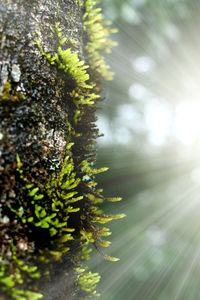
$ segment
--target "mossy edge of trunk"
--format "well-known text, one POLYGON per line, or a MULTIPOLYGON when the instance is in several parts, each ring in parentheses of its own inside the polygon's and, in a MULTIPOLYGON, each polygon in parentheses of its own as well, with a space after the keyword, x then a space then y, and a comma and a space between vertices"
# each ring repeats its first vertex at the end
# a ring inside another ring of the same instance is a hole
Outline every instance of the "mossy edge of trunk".
MULTIPOLYGON (((119 202, 120 198, 104 199, 100 189, 96 188, 95 175, 107 169, 94 169, 96 150, 94 146, 98 133, 95 123, 96 103, 101 100, 100 92, 102 78, 110 80, 112 76, 101 53, 109 52, 114 43, 107 38, 112 31, 103 20, 100 9, 94 7, 96 1, 16 1, 6 0, 1 9, 2 20, 1 27, 1 96, 0 101, 3 120, 1 137, 2 145, 2 183, 3 191, 1 199, 1 255, 0 282, 3 299, 27 299, 36 300, 45 297, 45 299, 78 299, 97 295, 96 286, 100 278, 97 273, 92 273, 81 265, 81 260, 88 260, 90 251, 89 245, 93 244, 101 253, 99 246, 108 247, 109 243, 100 237, 110 235, 109 228, 99 227, 96 223, 104 224, 113 219, 122 218, 124 214, 113 216, 104 215, 97 204, 105 200, 119 202), (48 292, 49 285, 54 286, 56 278, 63 278, 60 270, 65 263, 68 273, 65 277, 65 284, 61 284, 60 290, 48 292)), ((117 259, 102 254, 106 259, 114 261, 117 259)))

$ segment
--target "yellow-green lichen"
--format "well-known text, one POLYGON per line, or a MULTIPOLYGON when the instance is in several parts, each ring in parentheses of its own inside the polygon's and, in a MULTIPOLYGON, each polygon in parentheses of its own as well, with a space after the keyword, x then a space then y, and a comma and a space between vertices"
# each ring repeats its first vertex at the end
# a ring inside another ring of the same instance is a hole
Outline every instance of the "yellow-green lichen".
POLYGON ((2 94, 0 97, 0 102, 7 102, 5 101, 12 102, 20 102, 21 99, 22 101, 25 97, 24 95, 18 92, 16 92, 13 94, 11 93, 11 89, 12 90, 10 81, 8 81, 4 84, 2 94))

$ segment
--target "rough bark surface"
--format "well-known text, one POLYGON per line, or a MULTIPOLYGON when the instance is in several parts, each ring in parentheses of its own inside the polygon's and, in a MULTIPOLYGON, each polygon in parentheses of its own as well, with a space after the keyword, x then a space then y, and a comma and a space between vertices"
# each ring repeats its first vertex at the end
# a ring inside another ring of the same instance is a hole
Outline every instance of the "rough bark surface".
MULTIPOLYGON (((23 164, 23 173, 30 183, 43 188, 47 183, 53 170, 57 169, 63 162, 63 151, 66 144, 68 132, 67 121, 72 113, 70 100, 67 93, 72 83, 64 78, 63 74, 58 75, 56 68, 54 69, 47 63, 46 58, 42 57, 33 38, 39 38, 44 50, 51 52, 55 46, 55 41, 49 26, 54 26, 55 21, 62 23, 63 35, 78 40, 80 49, 82 44, 82 23, 80 19, 80 10, 76 1, 54 1, 50 0, 30 1, 10 0, 1 2, 0 10, 1 18, 0 38, 1 42, 1 56, 0 60, 1 68, 1 158, 1 185, 2 189, 1 212, 1 256, 9 262, 11 258, 10 242, 11 238, 16 246, 17 255, 27 261, 32 261, 32 256, 34 252, 42 247, 48 234, 45 230, 36 230, 20 222, 8 210, 8 204, 15 206, 17 201, 23 203, 25 189, 16 171, 16 155, 18 154, 23 164), (56 21, 56 13, 58 14, 56 21)), ((50 279, 46 278, 44 282, 47 288, 40 284, 39 286, 43 293, 45 299, 73 299, 75 292, 75 276, 72 271, 73 261, 69 253, 63 260, 61 264, 57 264, 53 273, 57 274, 50 279), (61 275, 63 271, 68 272, 68 276, 61 275)))

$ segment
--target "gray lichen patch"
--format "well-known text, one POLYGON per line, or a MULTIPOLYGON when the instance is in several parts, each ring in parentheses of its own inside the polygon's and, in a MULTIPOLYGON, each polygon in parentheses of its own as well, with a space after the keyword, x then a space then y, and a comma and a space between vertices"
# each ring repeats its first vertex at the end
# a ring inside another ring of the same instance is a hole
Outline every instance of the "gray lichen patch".
POLYGON ((8 79, 8 66, 5 62, 1 62, 1 69, 0 73, 1 81, 1 88, 3 88, 3 86, 6 82, 8 79))
POLYGON ((11 75, 12 79, 14 82, 18 82, 20 81, 21 73, 20 68, 18 64, 13 64, 11 70, 11 75))

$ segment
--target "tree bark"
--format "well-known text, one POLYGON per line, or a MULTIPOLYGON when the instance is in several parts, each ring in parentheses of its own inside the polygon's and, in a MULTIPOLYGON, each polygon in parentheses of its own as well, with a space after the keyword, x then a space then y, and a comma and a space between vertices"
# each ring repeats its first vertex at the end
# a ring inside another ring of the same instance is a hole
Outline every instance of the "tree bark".
MULTIPOLYGON (((0 45, 1 49, 0 66, 0 98, 1 120, 0 138, 1 142, 1 165, 0 240, 0 295, 1 299, 58 299, 79 299, 83 297, 95 295, 95 286, 99 279, 99 275, 80 269, 82 259, 88 259, 88 242, 92 243, 98 248, 97 244, 107 246, 106 241, 101 241, 101 236, 108 235, 108 229, 96 227, 95 223, 105 223, 113 218, 119 218, 123 215, 113 217, 102 214, 96 205, 105 198, 95 186, 94 175, 106 169, 99 170, 93 169, 96 154, 95 141, 98 136, 98 129, 96 128, 95 103, 100 100, 100 82, 102 78, 110 80, 112 76, 100 52, 108 52, 113 43, 107 39, 111 31, 103 21, 101 13, 94 6, 94 1, 60 0, 3 0, 0 7, 0 45)), ((115 258, 105 257, 111 260, 115 258)))

